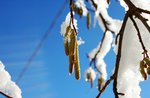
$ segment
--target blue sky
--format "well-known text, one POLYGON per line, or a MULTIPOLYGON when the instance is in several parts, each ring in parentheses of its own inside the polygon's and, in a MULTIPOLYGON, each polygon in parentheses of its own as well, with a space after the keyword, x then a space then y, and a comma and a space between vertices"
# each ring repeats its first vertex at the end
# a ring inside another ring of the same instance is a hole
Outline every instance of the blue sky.
MULTIPOLYGON (((79 29, 79 35, 85 40, 85 44, 79 47, 81 67, 82 78, 78 81, 75 80, 74 75, 70 77, 68 71, 68 59, 65 55, 63 45, 63 39, 60 33, 60 27, 61 23, 65 20, 65 17, 69 10, 69 4, 67 4, 64 11, 58 19, 47 38, 44 42, 41 48, 31 64, 28 69, 20 80, 19 85, 22 91, 23 98, 93 98, 97 95, 96 84, 92 90, 89 84, 84 81, 83 75, 84 71, 89 65, 89 61, 86 57, 86 54, 96 47, 100 40, 102 36, 102 31, 97 24, 94 29, 92 25, 90 30, 87 30, 85 22, 85 17, 78 21, 79 29)), ((5 64, 6 68, 12 76, 12 80, 16 81, 20 73, 29 59, 33 52, 36 48, 44 34, 48 29, 50 25, 56 16, 56 14, 64 3, 66 0, 0 0, 0 60, 5 64)), ((112 4, 108 12, 115 18, 122 19, 124 12, 122 8, 118 6, 118 3, 114 0, 112 0, 112 4)), ((112 50, 107 56, 105 60, 108 66, 107 67, 110 75, 115 61, 115 56, 112 50)), ((143 98, 148 98, 148 88, 150 88, 149 81, 145 81, 142 85, 143 90, 142 93, 143 98)), ((110 86, 103 95, 102 98, 109 98, 113 95, 111 90, 111 86, 110 86)), ((76 16, 77 20, 80 17, 76 16)))

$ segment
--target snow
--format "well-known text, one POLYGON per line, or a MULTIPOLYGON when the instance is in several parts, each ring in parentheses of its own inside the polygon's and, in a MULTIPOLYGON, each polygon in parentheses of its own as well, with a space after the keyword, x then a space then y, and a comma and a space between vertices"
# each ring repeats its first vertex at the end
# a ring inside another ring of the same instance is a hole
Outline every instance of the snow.
POLYGON ((124 1, 125 0, 119 0, 120 2, 120 4, 125 10, 126 11, 129 9, 127 5, 124 1))
POLYGON ((98 6, 97 10, 95 12, 94 21, 94 25, 96 25, 97 20, 99 24, 99 25, 104 32, 106 29, 104 26, 103 22, 102 21, 101 17, 99 17, 99 13, 101 13, 102 16, 107 23, 106 26, 107 24, 108 29, 112 31, 116 34, 119 32, 122 22, 122 21, 118 19, 114 19, 110 16, 109 15, 107 11, 108 6, 109 7, 106 1, 107 0, 94 0, 95 2, 98 6))
MULTIPOLYGON (((61 29, 60 33, 63 37, 64 36, 66 32, 66 29, 68 26, 72 26, 71 27, 71 29, 74 29, 73 26, 74 25, 76 30, 78 30, 77 25, 77 20, 76 19, 72 20, 74 21, 74 23, 73 25, 71 21, 71 24, 71 25, 70 24, 71 19, 70 21, 70 15, 71 17, 70 13, 71 12, 69 12, 66 17, 65 21, 61 24, 61 29)), ((74 13, 73 12, 73 14, 74 14, 74 13)))
POLYGON ((98 51, 99 48, 101 43, 99 43, 99 45, 95 48, 88 54, 89 58, 89 60, 92 60, 98 51))
POLYGON ((143 9, 149 10, 150 8, 150 0, 132 0, 130 1, 134 3, 132 4, 136 4, 134 5, 136 6, 143 9))
MULTIPOLYGON (((71 27, 71 29, 74 29, 73 26, 74 25, 75 29, 78 30, 78 27, 77 27, 77 20, 75 19, 73 20, 74 21, 74 24, 72 24, 71 20, 70 20, 70 12, 67 15, 65 21, 62 23, 62 25, 61 25, 61 30, 60 33, 64 37, 66 32, 66 29, 69 26, 71 27), (71 22, 71 25, 70 22, 71 22)), ((86 42, 81 37, 78 38, 77 43, 78 43, 78 45, 81 45, 84 44, 86 42)), ((79 0, 79 2, 82 2, 82 0, 81 1, 79 0)), ((74 14, 74 13, 73 13, 74 14)), ((69 31, 70 32, 70 31, 69 31)), ((70 33, 69 34, 70 34, 70 33)))
MULTIPOLYGON (((119 95, 119 98, 141 98, 140 94, 141 90, 139 83, 145 80, 144 79, 141 74, 140 71, 140 61, 143 60, 143 50, 137 34, 137 32, 134 26, 132 20, 128 19, 124 33, 122 45, 121 56, 119 67, 118 77, 117 78, 117 88, 119 93, 124 93, 125 95, 123 96, 119 95)), ((109 6, 109 5, 106 0, 93 0, 97 5, 97 9, 94 8, 95 12, 94 21, 95 21, 94 25, 98 20, 99 25, 104 32, 106 29, 104 26, 103 22, 99 14, 101 14, 104 19, 108 24, 107 25, 108 30, 106 31, 106 35, 103 42, 104 43, 100 42, 98 46, 89 53, 89 59, 92 60, 95 56, 99 49, 101 44, 103 44, 102 45, 101 49, 96 57, 96 66, 101 77, 106 81, 107 77, 106 64, 104 60, 105 57, 110 50, 113 42, 114 53, 115 52, 117 56, 118 50, 118 44, 114 44, 115 39, 113 37, 112 32, 114 32, 116 36, 119 32, 122 24, 122 20, 114 19, 110 16, 108 14, 107 10, 109 6)), ((148 51, 148 55, 150 55, 150 43, 149 45, 150 39, 150 34, 148 30, 146 29, 141 20, 138 19, 138 17, 134 18, 134 19, 139 27, 142 39, 145 46, 148 51)), ((136 6, 145 10, 150 10, 150 0, 131 0, 135 6, 136 6)), ((86 81, 89 81, 87 77, 88 77, 89 73, 94 81, 96 77, 95 71, 91 68, 93 67, 90 67, 85 71, 85 75, 86 81)), ((61 26, 61 34, 64 35, 66 31, 66 28, 69 24, 70 18, 68 14, 65 21, 61 26)), ((84 5, 84 0, 77 0, 76 4, 78 7, 82 7, 84 15, 87 14, 86 7, 85 3, 84 5)), ((126 11, 129 9, 127 5, 128 4, 125 4, 124 0, 119 0, 120 4, 125 10, 126 11)), ((145 18, 149 20, 148 22, 147 20, 148 25, 150 25, 150 16, 149 14, 141 13, 141 15, 145 18)), ((75 21, 75 25, 77 29, 77 25, 75 21)), ((118 42, 120 37, 118 35, 118 42)), ((82 40, 78 42, 82 42, 82 40)))
POLYGON ((105 36, 101 50, 98 54, 97 57, 97 61, 96 65, 99 70, 101 73, 104 80, 108 79, 107 78, 106 65, 104 61, 104 58, 110 50, 111 49, 111 45, 113 40, 113 36, 111 32, 109 31, 107 31, 105 36))
POLYGON ((81 45, 85 43, 85 42, 80 36, 79 39, 77 41, 78 45, 81 45))
MULTIPOLYGON (((110 50, 111 49, 111 45, 113 40, 113 36, 111 32, 109 31, 107 31, 104 39, 103 44, 100 51, 97 56, 96 59, 97 63, 96 61, 96 66, 98 69, 104 80, 108 79, 107 78, 106 65, 104 61, 104 58, 110 50)), ((93 57, 94 59, 95 54, 98 52, 100 45, 100 44, 96 47, 98 48, 93 49, 89 54, 90 61, 93 57)))
POLYGON ((76 4, 78 8, 82 8, 83 12, 83 16, 87 16, 88 11, 84 2, 84 0, 78 0, 74 3, 76 4))
POLYGON ((96 73, 95 72, 92 68, 93 67, 89 67, 85 72, 84 74, 85 80, 86 81, 92 81, 90 80, 94 81, 96 77, 96 73))
MULTIPOLYGON (((125 33, 123 39, 122 50, 122 54, 120 62, 120 66, 118 76, 118 92, 124 93, 126 95, 124 96, 120 96, 120 98, 141 98, 140 95, 141 90, 140 85, 139 87, 140 82, 144 80, 139 71, 139 66, 140 62, 143 58, 142 51, 143 53, 143 50, 139 41, 139 39, 137 35, 137 32, 134 27, 133 24, 130 19, 129 19, 126 26, 125 33)), ((144 44, 148 50, 148 54, 149 54, 150 48, 149 41, 150 43, 150 35, 148 31, 144 26, 141 21, 136 18, 136 20, 135 18, 137 24, 140 29, 140 33, 141 33, 144 44)), ((148 8, 150 9, 149 5, 148 7, 148 2, 145 0, 132 0, 133 3, 137 5, 136 6, 143 8, 148 8), (144 2, 146 3, 143 3, 144 2), (143 4, 145 5, 142 5, 143 4)), ((146 18, 150 20, 150 18, 147 14, 146 18)))
MULTIPOLYGON (((118 86, 117 84, 118 92, 120 93, 124 93, 125 95, 126 96, 121 96, 118 98, 141 98, 140 95, 141 89, 139 85, 139 83, 143 81, 144 79, 141 74, 139 70, 140 69, 139 66, 140 61, 143 59, 143 55, 142 54, 143 50, 139 41, 139 39, 137 35, 137 32, 133 25, 133 24, 130 19, 129 19, 126 25, 125 33, 123 39, 122 49, 122 53, 120 62, 120 66, 118 76, 118 86)), ((101 14, 105 20, 106 21, 109 23, 108 27, 111 31, 115 32, 115 35, 117 35, 121 27, 122 23, 122 21, 115 19, 112 18, 108 15, 107 10, 108 6, 104 0, 94 0, 95 2, 98 6, 98 8, 95 13, 95 21, 98 21, 100 26, 104 32, 105 30, 102 20, 99 16, 99 13, 102 13, 101 14)), ((107 76, 106 69, 106 65, 103 59, 110 49, 110 46, 112 42, 113 38, 109 35, 109 36, 106 41, 107 42, 104 42, 100 53, 98 53, 97 60, 97 66, 100 71, 104 76, 102 77, 106 77, 107 76)), ((134 18, 140 29, 140 31, 144 44, 145 45, 149 55, 150 55, 150 43, 149 45, 150 40, 150 36, 149 32, 145 27, 140 20, 134 18)), ((148 10, 150 9, 150 0, 131 0, 136 6, 143 9, 148 10)), ((90 59, 92 59, 97 51, 100 45, 97 48, 93 49, 93 50, 89 55, 90 59)), ((128 8, 124 1, 125 0, 118 0, 120 1, 120 5, 125 8, 126 12, 128 9, 128 8)), ((142 16, 149 20, 150 20, 150 18, 149 14, 142 13, 142 16)), ((117 45, 113 44, 114 49, 117 56, 118 48, 118 43, 117 45)), ((148 21, 147 22, 150 26, 150 21, 148 21)), ((105 34, 109 34, 111 33, 107 33, 105 34)), ((118 39, 119 41, 119 36, 118 39)))
POLYGON ((1 76, 0 83, 0 91, 9 96, 15 98, 22 98, 21 94, 21 90, 20 89, 16 84, 16 83, 11 80, 11 76, 9 74, 5 69, 5 67, 1 61, 0 62, 0 78, 1 76))

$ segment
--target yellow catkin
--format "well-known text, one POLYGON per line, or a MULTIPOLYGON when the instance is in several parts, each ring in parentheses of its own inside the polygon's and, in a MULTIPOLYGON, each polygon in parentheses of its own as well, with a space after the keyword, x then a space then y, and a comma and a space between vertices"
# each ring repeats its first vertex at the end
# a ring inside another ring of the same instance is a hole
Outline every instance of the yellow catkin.
POLYGON ((74 55, 75 53, 75 49, 76 39, 76 35, 74 30, 72 28, 71 32, 72 31, 70 36, 70 40, 69 51, 69 55, 74 55))
POLYGON ((69 44, 68 40, 65 40, 64 43, 65 53, 68 57, 69 53, 69 44))
POLYGON ((81 18, 83 14, 83 12, 82 8, 78 8, 77 11, 78 14, 81 18))
POLYGON ((66 32, 64 38, 64 43, 65 53, 68 57, 69 53, 69 44, 68 39, 69 41, 69 35, 70 27, 69 25, 66 29, 66 32))
POLYGON ((144 57, 144 60, 149 67, 150 65, 150 58, 146 57, 145 59, 144 57))
POLYGON ((148 67, 147 70, 148 75, 150 75, 150 67, 148 67))
POLYGON ((69 25, 66 29, 66 32, 64 37, 67 37, 69 34, 69 32, 71 29, 69 25))
POLYGON ((103 77, 100 77, 98 80, 98 90, 101 90, 104 84, 104 80, 103 77))
POLYGON ((147 73, 145 71, 145 65, 143 59, 140 63, 140 70, 141 74, 146 81, 147 78, 147 73))
POLYGON ((74 65, 74 56, 73 55, 69 55, 69 74, 71 75, 73 73, 74 65))
POLYGON ((75 76, 78 81, 80 78, 80 64, 79 59, 78 48, 77 41, 76 44, 76 54, 75 58, 76 56, 75 63, 75 76))
POLYGON ((90 17, 90 13, 88 13, 86 18, 87 20, 87 27, 89 30, 90 26, 91 18, 90 17))

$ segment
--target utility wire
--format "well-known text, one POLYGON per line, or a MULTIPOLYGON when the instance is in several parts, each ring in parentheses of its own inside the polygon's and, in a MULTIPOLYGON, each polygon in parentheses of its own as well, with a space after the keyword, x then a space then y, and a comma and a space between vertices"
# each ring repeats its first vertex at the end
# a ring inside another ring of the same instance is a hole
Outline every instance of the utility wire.
POLYGON ((48 36, 51 32, 51 31, 58 19, 61 15, 65 8, 68 2, 67 1, 69 0, 66 0, 62 6, 57 13, 53 20, 48 29, 45 33, 38 45, 35 50, 32 54, 30 58, 29 59, 20 73, 16 81, 17 85, 18 84, 24 75, 26 71, 27 71, 33 60, 36 56, 38 52, 42 46, 44 42, 47 38, 48 36))

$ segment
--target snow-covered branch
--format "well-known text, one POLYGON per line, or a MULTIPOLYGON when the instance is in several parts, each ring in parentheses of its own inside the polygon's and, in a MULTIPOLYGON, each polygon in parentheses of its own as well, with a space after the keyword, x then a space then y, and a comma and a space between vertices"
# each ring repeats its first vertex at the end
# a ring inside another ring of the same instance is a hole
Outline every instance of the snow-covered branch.
MULTIPOLYGON (((95 13, 95 21, 98 21, 99 24, 104 33, 101 41, 99 45, 95 48, 88 54, 88 58, 90 59, 90 66, 85 72, 85 77, 87 81, 87 82, 91 82, 92 87, 94 82, 93 82, 96 78, 95 71, 97 71, 98 73, 98 87, 99 93, 96 98, 99 98, 100 96, 105 90, 109 84, 113 81, 113 90, 115 97, 116 98, 141 98, 140 95, 141 87, 140 89, 139 83, 144 80, 148 79, 148 75, 150 74, 150 57, 149 59, 150 51, 150 47, 149 43, 150 39, 150 10, 149 12, 150 6, 150 1, 146 0, 119 0, 121 6, 124 7, 125 11, 124 20, 113 19, 108 13, 108 8, 111 3, 111 0, 85 0, 88 1, 86 2, 91 4, 93 9, 95 13), (105 64, 104 59, 105 57, 112 47, 111 47, 113 43, 113 39, 115 39, 114 48, 116 55, 116 61, 115 68, 112 75, 111 75, 109 79, 107 79, 106 63, 105 64), (93 69, 92 67, 96 68, 96 70, 93 69)), ((65 32, 67 36, 63 36, 65 37, 65 43, 68 42, 70 46, 72 39, 73 38, 74 39, 73 43, 76 42, 76 37, 78 33, 77 33, 76 20, 74 19, 74 15, 78 14, 81 18, 81 16, 86 16, 87 18, 87 27, 89 30, 91 17, 90 16, 90 11, 89 9, 84 2, 84 0, 76 0, 76 3, 71 0, 70 1, 70 23, 64 22, 66 23, 65 27, 70 27, 69 31, 65 28, 65 32), (69 36, 73 34, 71 30, 73 30, 76 34, 74 37, 69 36)), ((76 52, 78 50, 75 45, 72 46, 74 47, 70 49, 67 55, 71 58, 76 58, 76 59, 71 59, 70 61, 71 66, 72 65, 70 69, 71 69, 70 73, 72 73, 75 64, 77 60, 76 52), (73 55, 69 53, 70 51, 74 53, 73 55)), ((79 70, 76 72, 79 73, 79 70)), ((68 19, 65 20, 68 21, 68 19)))

